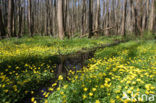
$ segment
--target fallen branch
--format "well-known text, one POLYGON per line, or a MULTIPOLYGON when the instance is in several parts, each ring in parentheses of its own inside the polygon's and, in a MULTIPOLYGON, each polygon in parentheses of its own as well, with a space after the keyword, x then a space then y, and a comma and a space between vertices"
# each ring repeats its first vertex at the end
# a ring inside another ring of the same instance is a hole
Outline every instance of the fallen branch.
POLYGON ((92 31, 94 33, 95 32, 108 30, 113 28, 115 27, 108 27, 108 28, 96 30, 92 31))

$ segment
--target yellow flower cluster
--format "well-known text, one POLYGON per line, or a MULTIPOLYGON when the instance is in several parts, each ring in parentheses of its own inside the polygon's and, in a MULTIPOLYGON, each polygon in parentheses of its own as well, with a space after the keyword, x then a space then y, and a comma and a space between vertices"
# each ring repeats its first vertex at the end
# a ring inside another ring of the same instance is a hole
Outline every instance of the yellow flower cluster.
MULTIPOLYGON (((150 44, 152 45, 146 44, 148 45, 143 45, 136 47, 137 51, 132 52, 131 48, 127 49, 123 49, 123 50, 116 53, 118 56, 112 56, 108 58, 93 58, 89 60, 91 64, 87 64, 89 65, 87 67, 83 67, 82 70, 77 71, 76 75, 73 77, 69 76, 70 80, 75 82, 71 82, 67 89, 65 89, 61 88, 60 91, 64 91, 64 95, 68 97, 72 97, 74 95, 74 99, 64 99, 68 102, 72 102, 76 100, 80 102, 88 103, 89 102, 93 102, 98 103, 102 102, 107 103, 117 103, 124 102, 122 103, 147 101, 142 99, 140 95, 143 94, 147 94, 149 97, 151 93, 155 95, 156 88, 155 84, 156 76, 156 52, 153 50, 156 50, 155 44, 150 44), (123 92, 126 92, 130 99, 131 100, 127 99, 123 99, 123 92), (80 99, 80 95, 82 95, 82 99, 80 99), (132 99, 135 96, 136 100, 132 99), (136 53, 135 57, 133 55, 136 53), (75 91, 71 92, 69 92, 73 90, 75 91), (133 56, 128 56, 131 55, 133 56)), ((55 94, 53 94, 49 99, 50 101, 55 100, 55 94)))

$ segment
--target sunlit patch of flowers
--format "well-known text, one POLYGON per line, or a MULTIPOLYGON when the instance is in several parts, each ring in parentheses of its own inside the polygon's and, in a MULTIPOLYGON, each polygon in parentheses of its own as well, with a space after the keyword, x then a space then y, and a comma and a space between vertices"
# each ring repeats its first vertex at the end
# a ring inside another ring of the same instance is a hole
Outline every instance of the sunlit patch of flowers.
MULTIPOLYGON (((150 97, 152 94, 156 96, 156 87, 155 83, 156 79, 156 53, 155 51, 156 49, 154 40, 153 42, 149 42, 137 45, 137 42, 133 43, 130 43, 132 42, 126 44, 127 48, 122 48, 121 50, 117 51, 116 55, 109 56, 107 57, 93 58, 89 60, 90 62, 87 67, 83 67, 82 70, 76 71, 71 71, 70 70, 68 79, 72 82, 66 82, 61 84, 69 86, 66 88, 61 87, 59 90, 53 93, 49 96, 48 101, 54 103, 82 103, 80 102, 87 103, 117 103, 142 102, 149 102, 149 101, 139 95, 144 94, 150 97), (135 95, 135 99, 127 99, 123 98, 124 96, 123 92, 126 92, 129 98, 133 98, 135 95), (132 46, 136 46, 133 48, 134 52, 133 50, 132 52, 132 46)), ((101 53, 105 53, 109 48, 105 48, 102 52, 98 51, 101 53)))
POLYGON ((64 54, 68 54, 79 51, 84 49, 87 50, 87 49, 95 47, 109 43, 111 43, 113 42, 112 38, 106 38, 92 39, 88 39, 84 38, 80 39, 66 40, 63 41, 51 38, 37 37, 35 38, 27 38, 23 40, 22 38, 20 41, 20 39, 9 41, 0 41, 0 63, 4 61, 9 60, 13 58, 17 58, 21 57, 23 58, 27 58, 31 56, 41 56, 43 57, 57 55, 64 54))

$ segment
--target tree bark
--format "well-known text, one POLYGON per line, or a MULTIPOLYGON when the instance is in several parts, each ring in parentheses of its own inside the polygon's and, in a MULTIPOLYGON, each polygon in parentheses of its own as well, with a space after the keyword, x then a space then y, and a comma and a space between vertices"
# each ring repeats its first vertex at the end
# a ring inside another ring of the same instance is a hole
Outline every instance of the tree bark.
POLYGON ((154 4, 154 0, 151 0, 151 10, 149 18, 149 24, 148 28, 152 33, 154 26, 154 8, 155 10, 154 4))
MULTIPOLYGON (((96 18, 95 30, 98 30, 99 29, 100 17, 100 0, 97 0, 97 5, 96 18)), ((95 35, 98 35, 98 31, 97 34, 95 35)))
POLYGON ((19 26, 18 24, 19 28, 18 26, 19 30, 18 33, 18 37, 22 37, 22 19, 23 15, 22 17, 23 8, 21 6, 21 0, 19 0, 19 19, 18 17, 19 21, 19 26))
POLYGON ((32 4, 31 0, 28 0, 28 17, 29 29, 29 33, 32 38, 33 35, 33 27, 32 14, 32 4))
POLYGON ((93 17, 92 10, 92 4, 93 6, 92 2, 94 1, 90 0, 89 1, 89 15, 88 13, 89 19, 88 18, 89 22, 88 20, 89 24, 88 27, 89 25, 89 37, 90 39, 93 35, 93 31, 92 33, 93 29, 92 30, 93 23, 93 19, 92 21, 93 17))
POLYGON ((127 11, 127 0, 125 0, 124 3, 123 18, 122 16, 123 20, 122 21, 122 27, 121 30, 122 28, 121 34, 124 36, 126 36, 126 23, 127 11))
POLYGON ((14 0, 8 0, 8 37, 11 37, 13 34, 13 6, 14 0))
POLYGON ((6 33, 5 30, 3 20, 2 14, 1 5, 0 6, 0 27, 1 25, 0 30, 0 38, 3 38, 1 39, 5 38, 6 35, 4 34, 6 33))
POLYGON ((63 0, 58 0, 58 7, 57 11, 58 9, 57 14, 58 28, 58 33, 59 37, 61 40, 64 39, 64 26, 63 22, 64 24, 63 19, 63 0))

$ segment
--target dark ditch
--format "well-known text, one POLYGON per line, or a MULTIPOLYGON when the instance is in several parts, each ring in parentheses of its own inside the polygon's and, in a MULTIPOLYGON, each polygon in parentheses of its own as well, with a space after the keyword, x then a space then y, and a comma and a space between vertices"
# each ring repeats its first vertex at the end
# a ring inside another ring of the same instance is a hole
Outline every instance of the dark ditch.
POLYGON ((74 70, 75 72, 80 69, 84 66, 88 65, 87 64, 86 61, 89 59, 94 57, 94 54, 97 49, 113 46, 117 45, 121 43, 128 42, 126 41, 115 41, 114 43, 110 44, 103 45, 98 47, 93 48, 89 50, 79 51, 75 53, 66 55, 61 55, 57 56, 59 62, 58 63, 55 69, 56 70, 55 73, 55 78, 49 79, 51 80, 44 81, 44 85, 40 85, 40 88, 35 90, 34 89, 34 94, 29 93, 29 94, 20 101, 16 102, 19 103, 31 103, 31 98, 33 97, 37 97, 34 99, 38 101, 36 102, 39 103, 45 98, 41 92, 41 90, 46 91, 48 91, 48 88, 51 87, 52 84, 56 81, 58 76, 61 75, 65 76, 66 77, 68 73, 69 70, 74 70))

